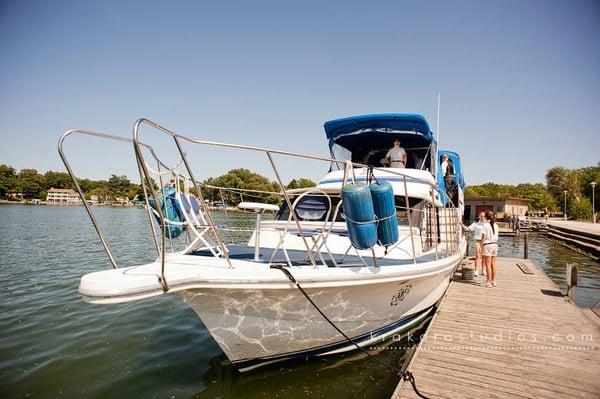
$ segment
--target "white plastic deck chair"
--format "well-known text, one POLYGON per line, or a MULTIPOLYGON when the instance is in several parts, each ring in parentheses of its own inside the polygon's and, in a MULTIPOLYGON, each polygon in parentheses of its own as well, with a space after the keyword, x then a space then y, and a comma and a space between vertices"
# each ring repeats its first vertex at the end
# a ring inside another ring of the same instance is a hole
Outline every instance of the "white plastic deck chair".
POLYGON ((220 256, 223 253, 219 249, 209 243, 204 236, 210 229, 210 227, 201 211, 196 198, 190 194, 186 195, 184 192, 178 191, 176 194, 176 199, 180 207, 182 213, 186 221, 188 228, 193 232, 196 237, 186 249, 186 250, 194 247, 198 242, 202 242, 209 251, 216 257, 220 256))
POLYGON ((331 213, 331 199, 327 193, 320 189, 312 188, 303 193, 295 199, 290 210, 287 223, 283 229, 277 229, 280 235, 279 240, 271 255, 270 262, 273 262, 276 252, 280 249, 282 250, 289 266, 291 267, 292 263, 285 245, 285 239, 288 233, 298 236, 304 236, 305 239, 310 238, 312 243, 307 250, 316 252, 323 265, 327 265, 320 250, 321 246, 320 243, 327 229, 328 220, 331 213), (301 231, 296 226, 292 226, 292 219, 297 206, 301 200, 310 194, 316 194, 324 196, 327 201, 327 208, 325 218, 321 226, 309 227, 310 226, 301 227, 301 231))

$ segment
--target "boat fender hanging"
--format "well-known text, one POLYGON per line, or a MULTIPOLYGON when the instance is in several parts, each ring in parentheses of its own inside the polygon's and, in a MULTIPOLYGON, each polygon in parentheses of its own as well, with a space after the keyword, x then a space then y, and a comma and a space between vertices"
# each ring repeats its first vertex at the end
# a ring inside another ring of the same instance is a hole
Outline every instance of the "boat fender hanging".
MULTIPOLYGON (((158 209, 155 205, 153 198, 149 198, 149 204, 158 212, 162 211, 163 217, 168 219, 169 221, 177 223, 182 223, 184 219, 176 199, 176 189, 171 187, 164 189, 164 196, 159 196, 160 211, 158 209)), ((168 224, 165 230, 165 236, 168 237, 175 238, 181 235, 184 229, 183 225, 168 224)), ((160 217, 158 213, 154 212, 154 215, 160 226, 160 217)))
POLYGON ((381 181, 369 185, 370 193, 372 198, 374 211, 376 217, 378 221, 377 230, 377 236, 379 245, 387 247, 397 242, 399 238, 398 223, 395 206, 394 195, 393 189, 390 183, 386 181, 381 181))
POLYGON ((367 186, 360 184, 348 184, 342 188, 342 201, 349 237, 354 248, 361 249, 368 249, 373 247, 377 242, 377 224, 370 191, 367 186))

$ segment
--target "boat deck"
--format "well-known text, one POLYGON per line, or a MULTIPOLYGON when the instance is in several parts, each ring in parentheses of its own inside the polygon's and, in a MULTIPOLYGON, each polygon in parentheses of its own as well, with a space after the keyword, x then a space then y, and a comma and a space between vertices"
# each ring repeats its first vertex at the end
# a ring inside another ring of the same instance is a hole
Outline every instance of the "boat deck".
MULTIPOLYGON (((335 254, 335 258, 339 267, 361 266, 366 264, 370 267, 375 265, 372 257, 363 255, 362 259, 351 252, 347 255, 335 254)), ((254 259, 254 247, 243 245, 227 245, 230 259, 245 260, 250 261, 254 259)), ((306 251, 292 250, 287 250, 293 266, 312 266, 306 251)), ((383 266, 410 265, 414 263, 412 258, 399 259, 388 257, 376 258, 376 266, 383 266)), ((255 262, 269 265, 273 249, 260 247, 259 250, 259 259, 255 262)), ((436 260, 435 252, 431 251, 417 257, 417 262, 430 262, 436 260)), ((272 263, 287 264, 282 250, 279 249, 272 263)), ((198 250, 189 255, 213 257, 209 250, 198 250)), ((325 250, 321 250, 325 261, 329 267, 335 267, 329 255, 325 250)), ((439 259, 444 257, 443 251, 440 250, 439 259)))
MULTIPOLYGON (((559 289, 547 275, 530 261, 520 259, 498 258, 498 287, 486 288, 479 285, 483 278, 476 278, 475 282, 456 280, 452 282, 427 330, 427 340, 421 342, 407 368, 413 372, 418 389, 425 395, 432 398, 554 398, 558 397, 581 398, 600 398, 600 320, 591 311, 579 308, 560 293, 559 289)), ((400 382, 392 398, 417 398, 408 382, 400 382)))

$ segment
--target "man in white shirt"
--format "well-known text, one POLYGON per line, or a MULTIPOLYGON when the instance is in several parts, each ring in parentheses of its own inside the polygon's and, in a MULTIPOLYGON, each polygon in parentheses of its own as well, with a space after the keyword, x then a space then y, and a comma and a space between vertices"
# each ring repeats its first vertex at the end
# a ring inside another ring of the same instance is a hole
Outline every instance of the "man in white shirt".
MULTIPOLYGON (((441 168, 443 176, 447 194, 450 200, 456 202, 457 198, 454 197, 457 193, 455 182, 455 173, 454 166, 452 162, 446 153, 442 157, 441 168)), ((455 206, 457 205, 455 202, 455 206)))
POLYGON ((479 265, 481 268, 481 275, 485 275, 484 265, 482 263, 481 249, 483 229, 486 222, 485 212, 480 212, 479 216, 479 220, 475 222, 468 226, 464 226, 465 230, 470 231, 474 233, 475 249, 475 270, 474 272, 475 276, 479 276, 478 270, 479 265))
POLYGON ((393 168, 405 168, 407 160, 407 154, 404 148, 400 146, 401 142, 398 138, 394 142, 394 147, 389 150, 386 155, 382 163, 386 164, 393 168))
POLYGON ((442 176, 444 176, 445 177, 447 173, 448 163, 449 163, 448 160, 449 159, 448 155, 443 154, 441 161, 442 176))

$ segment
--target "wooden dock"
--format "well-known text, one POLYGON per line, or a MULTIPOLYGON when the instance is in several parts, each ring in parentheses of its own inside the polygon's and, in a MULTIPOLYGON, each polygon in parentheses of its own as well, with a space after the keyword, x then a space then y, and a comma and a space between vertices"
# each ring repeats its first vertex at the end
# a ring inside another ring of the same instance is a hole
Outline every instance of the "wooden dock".
MULTIPOLYGON (((481 286, 482 276, 473 281, 454 280, 451 284, 427 330, 427 339, 421 341, 408 367, 414 375, 418 389, 430 398, 600 398, 600 319, 591 311, 579 308, 560 293, 559 289, 547 275, 530 261, 520 259, 498 258, 497 288, 485 288, 481 286)), ((391 398, 417 398, 408 382, 401 382, 391 398)))

